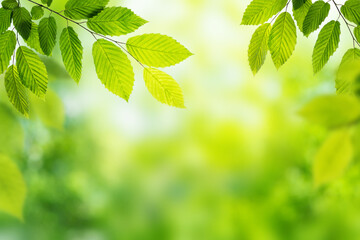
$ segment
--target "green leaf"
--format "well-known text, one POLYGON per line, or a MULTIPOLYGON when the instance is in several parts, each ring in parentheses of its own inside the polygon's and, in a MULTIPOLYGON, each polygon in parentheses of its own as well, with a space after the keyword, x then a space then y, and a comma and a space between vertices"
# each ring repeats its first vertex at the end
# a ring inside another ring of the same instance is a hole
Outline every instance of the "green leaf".
POLYGON ((296 10, 297 10, 303 6, 306 2, 306 0, 292 0, 293 5, 293 9, 296 10))
POLYGON ((7 157, 3 155, 0 155, 0 210, 13 216, 23 221, 23 207, 25 199, 26 191, 26 187, 22 175, 15 164, 7 157))
POLYGON ((322 1, 318 1, 311 5, 311 6, 304 20, 303 25, 303 32, 305 36, 309 36, 309 35, 320 27, 321 23, 325 20, 329 13, 330 9, 330 4, 326 3, 322 1))
POLYGON ((83 48, 77 34, 73 29, 72 27, 66 27, 62 32, 60 38, 60 47, 63 61, 66 69, 72 78, 78 83, 80 82, 82 71, 82 66, 83 48))
POLYGON ((254 75, 258 72, 264 63, 265 61, 268 49, 268 45, 269 37, 271 30, 271 24, 267 23, 266 23, 258 27, 258 28, 254 33, 251 40, 248 51, 248 58, 249 64, 254 75))
POLYGON ((44 98, 47 90, 48 77, 46 68, 44 64, 41 60, 38 55, 37 55, 31 50, 26 47, 22 46, 17 49, 16 60, 17 66, 22 83, 28 88, 36 95, 41 98, 44 98))
POLYGON ((35 50, 39 53, 45 55, 41 48, 40 43, 39 37, 38 26, 37 24, 33 22, 32 25, 32 27, 29 38, 25 41, 29 47, 33 48, 35 50))
POLYGON ((134 13, 129 9, 121 7, 112 7, 110 8, 106 8, 100 13, 96 16, 92 18, 87 22, 87 26, 92 30, 96 32, 104 35, 117 36, 128 34, 133 32, 146 23, 148 22, 141 18, 134 13))
POLYGON ((309 121, 313 123, 322 125, 326 127, 333 128, 339 127, 357 122, 360 118, 360 104, 356 97, 344 95, 338 95, 336 96, 330 95, 315 98, 309 103, 300 111, 300 115, 309 121))
POLYGON ((125 53, 118 47, 112 43, 103 39, 100 39, 95 42, 93 46, 93 56, 97 74, 99 78, 108 90, 124 99, 128 101, 132 92, 134 83, 134 74, 132 66, 130 61, 127 57, 125 53))
POLYGON ((44 18, 40 21, 38 29, 39 35, 40 44, 41 48, 45 54, 45 55, 49 56, 51 55, 55 45, 56 41, 57 28, 55 19, 54 17, 50 17, 48 18, 44 18))
POLYGON ((241 25, 257 25, 262 24, 267 21, 271 17, 280 11, 286 6, 287 0, 253 0, 248 6, 245 11, 242 21, 241 25))
MULTIPOLYGON (((65 111, 64 106, 61 100, 57 94, 53 90, 49 90, 46 95, 45 102, 39 99, 34 97, 31 98, 31 114, 35 114, 41 121, 45 126, 49 128, 53 128, 59 130, 63 130, 65 121, 65 111)), ((31 115, 32 118, 35 115, 31 115)))
POLYGON ((345 4, 341 7, 341 11, 345 18, 350 21, 355 23, 358 25, 360 25, 360 1, 358 0, 349 0, 345 2, 345 4))
POLYGON ((10 27, 11 23, 11 16, 12 12, 11 10, 7 10, 2 8, 0 8, 0 34, 4 32, 10 27))
POLYGON ((273 61, 275 65, 278 69, 289 59, 293 52, 295 48, 297 39, 296 31, 296 27, 294 22, 290 14, 286 12, 282 13, 276 20, 274 25, 272 28, 269 38, 269 48, 273 61))
POLYGON ((3 8, 7 9, 12 10, 18 7, 19 5, 17 1, 15 0, 4 0, 2 3, 3 8))
POLYGON ((325 65, 329 60, 332 55, 334 54, 337 49, 339 45, 340 39, 340 23, 337 21, 331 21, 325 25, 320 32, 316 43, 313 51, 312 62, 314 74, 320 71, 325 65))
POLYGON ((44 9, 40 6, 34 6, 31 11, 32 18, 33 20, 37 20, 43 17, 44 13, 44 9))
POLYGON ((47 4, 49 6, 52 4, 53 0, 42 0, 40 1, 44 4, 47 4))
POLYGON ((337 94, 341 94, 352 95, 358 91, 359 91, 360 87, 356 80, 359 75, 360 77, 360 50, 355 48, 352 48, 347 51, 343 57, 339 68, 337 73, 336 80, 336 84, 337 94))
POLYGON ((64 13, 66 16, 75 20, 87 19, 91 18, 95 16, 103 10, 109 1, 110 0, 80 0, 82 1, 76 0, 69 0, 66 4, 64 13))
POLYGON ((181 89, 179 85, 172 77, 165 73, 157 69, 151 68, 144 68, 144 78, 146 86, 151 94, 155 98, 160 102, 168 105, 180 108, 185 108, 184 101, 184 97, 181 89))
POLYGON ((312 1, 310 0, 306 0, 306 1, 301 7, 297 9, 293 9, 293 16, 297 23, 297 25, 301 32, 303 32, 303 23, 307 14, 309 10, 312 5, 312 1))
POLYGON ((357 26, 354 30, 354 34, 357 41, 360 42, 360 26, 357 26))
POLYGON ((26 117, 28 118, 29 116, 29 103, 28 98, 26 93, 26 89, 21 82, 19 74, 16 66, 12 65, 13 66, 10 66, 5 75, 5 87, 10 101, 18 111, 26 117))
POLYGON ((340 129, 331 133, 316 155, 313 167, 315 185, 318 186, 329 183, 341 177, 344 173, 349 164, 353 158, 354 154, 354 149, 351 137, 351 133, 349 129, 340 129))
POLYGON ((193 54, 178 42, 172 38, 164 35, 156 34, 143 34, 145 35, 136 36, 128 39, 126 46, 130 54, 142 63, 148 66, 153 67, 166 67, 174 65, 179 63, 191 56, 193 54))
POLYGON ((10 31, 6 31, 5 33, 1 34, 0 35, 0 74, 4 73, 4 72, 7 68, 9 65, 11 58, 12 54, 13 55, 16 45, 16 36, 14 32, 10 31))
POLYGON ((32 25, 31 16, 29 12, 23 7, 19 8, 15 8, 13 12, 13 22, 16 29, 23 38, 25 40, 27 40, 29 38, 31 30, 32 25))

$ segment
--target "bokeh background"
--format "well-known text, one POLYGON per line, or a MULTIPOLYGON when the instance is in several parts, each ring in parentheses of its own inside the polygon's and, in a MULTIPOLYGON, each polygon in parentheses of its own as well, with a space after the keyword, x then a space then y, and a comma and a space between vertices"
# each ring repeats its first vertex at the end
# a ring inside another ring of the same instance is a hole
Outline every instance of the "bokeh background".
MULTIPOLYGON (((22 171, 28 188, 23 223, 0 212, 0 240, 104 240, 131 239, 217 240, 247 239, 252 240, 330 240, 359 239, 360 229, 360 168, 358 159, 354 160, 343 178, 320 188, 315 188, 312 179, 312 164, 314 155, 328 133, 325 128, 308 124, 298 116, 299 108, 316 96, 335 92, 334 83, 336 69, 345 50, 353 45, 344 28, 341 47, 321 73, 313 77, 311 63, 311 50, 316 39, 315 34, 308 38, 299 35, 295 53, 285 66, 276 71, 269 57, 259 75, 253 77, 247 62, 247 47, 255 27, 241 26, 240 22, 248 0, 138 0, 120 1, 112 0, 110 5, 127 7, 150 22, 129 37, 139 34, 156 32, 172 36, 183 44, 195 55, 183 63, 165 70, 181 84, 186 100, 187 110, 174 109, 156 102, 148 92, 142 79, 142 69, 134 62, 136 77, 135 87, 129 103, 109 93, 97 79, 91 55, 92 36, 76 27, 85 47, 84 74, 78 87, 67 75, 62 65, 58 47, 52 58, 45 58, 50 76, 50 92, 46 103, 33 99, 32 120, 25 120, 15 112, 8 102, 3 86, 0 93, 0 151, 12 156, 22 171)), ((65 1, 54 0, 52 8, 61 11, 64 7, 65 1)), ((59 31, 67 22, 57 17, 59 31)))

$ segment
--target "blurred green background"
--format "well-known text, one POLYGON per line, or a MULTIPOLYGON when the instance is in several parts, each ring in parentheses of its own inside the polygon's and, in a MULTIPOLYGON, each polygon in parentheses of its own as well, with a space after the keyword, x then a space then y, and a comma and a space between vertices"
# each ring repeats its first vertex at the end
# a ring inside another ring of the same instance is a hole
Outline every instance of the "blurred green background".
MULTIPOLYGON (((312 161, 317 150, 328 134, 324 128, 306 123, 296 113, 307 102, 318 95, 335 92, 334 83, 336 69, 345 50, 351 46, 351 40, 343 33, 341 48, 321 73, 313 77, 311 63, 311 51, 316 36, 305 38, 299 34, 296 51, 288 63, 277 72, 269 58, 257 77, 252 76, 247 60, 247 47, 255 27, 240 26, 242 14, 249 0, 140 0, 112 1, 109 5, 127 7, 150 22, 132 36, 143 33, 157 32, 174 37, 196 54, 183 63, 164 71, 175 77, 183 88, 186 99, 187 110, 174 109, 156 102, 148 92, 142 79, 141 67, 134 62, 136 77, 135 88, 129 103, 109 93, 96 77, 91 54, 92 37, 76 27, 85 46, 84 73, 79 87, 68 77, 62 65, 59 50, 55 51, 53 58, 45 58, 50 76, 50 91, 47 104, 33 98, 32 120, 25 120, 16 113, 7 101, 3 86, 0 93, 0 151, 11 156, 21 169, 28 188, 23 223, 5 214, 0 213, 0 240, 95 240, 120 239, 229 240, 233 239, 256 240, 315 240, 360 239, 360 166, 358 157, 354 160, 343 178, 327 186, 315 189, 312 178, 312 161)), ((60 11, 64 8, 65 1, 55 0, 52 8, 60 11)), ((67 23, 62 18, 57 18, 59 29, 67 23)))

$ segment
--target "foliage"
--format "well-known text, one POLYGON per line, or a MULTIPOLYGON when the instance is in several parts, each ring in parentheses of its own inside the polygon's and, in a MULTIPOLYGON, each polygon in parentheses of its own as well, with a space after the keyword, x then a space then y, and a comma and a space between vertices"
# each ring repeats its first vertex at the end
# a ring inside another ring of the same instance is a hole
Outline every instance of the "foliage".
POLYGON ((248 55, 250 68, 255 75, 264 63, 269 49, 274 65, 279 69, 291 56, 295 48, 297 35, 294 20, 296 21, 298 29, 306 37, 320 29, 313 51, 312 58, 313 73, 315 74, 322 70, 339 47, 341 31, 341 23, 337 20, 342 18, 353 40, 353 46, 345 53, 336 76, 336 91, 339 96, 325 96, 319 97, 310 102, 300 111, 301 115, 310 121, 329 128, 332 132, 318 153, 314 162, 314 180, 317 185, 324 184, 340 176, 346 168, 353 156, 352 147, 351 131, 344 132, 343 128, 349 128, 360 122, 360 103, 357 98, 360 97, 360 44, 360 2, 356 0, 347 0, 342 6, 334 0, 329 1, 293 0, 286 1, 278 0, 265 1, 261 0, 253 0, 248 6, 244 14, 242 22, 243 25, 260 25, 253 35, 249 46, 248 55), (332 6, 339 14, 339 19, 326 22, 332 6), (289 5, 293 5, 291 13, 289 5))

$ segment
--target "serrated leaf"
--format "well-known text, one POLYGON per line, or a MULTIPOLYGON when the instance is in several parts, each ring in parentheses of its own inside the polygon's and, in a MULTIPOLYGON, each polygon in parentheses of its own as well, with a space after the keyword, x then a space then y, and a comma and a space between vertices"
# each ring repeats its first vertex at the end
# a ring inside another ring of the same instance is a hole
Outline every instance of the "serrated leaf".
POLYGON ((13 11, 13 22, 16 29, 23 38, 25 40, 27 40, 29 38, 31 30, 32 24, 32 19, 30 13, 23 7, 19 7, 21 8, 15 8, 13 11))
POLYGON ((28 88, 36 95, 41 98, 44 98, 47 90, 48 78, 46 67, 39 57, 31 50, 26 47, 22 46, 18 48, 16 55, 16 60, 17 66, 22 83, 28 88))
POLYGON ((185 108, 184 102, 184 98, 182 90, 179 85, 172 77, 165 73, 157 69, 151 68, 144 68, 144 78, 146 86, 153 97, 162 103, 179 108, 185 108))
POLYGON ((33 48, 35 50, 39 53, 43 55, 45 55, 41 48, 40 43, 38 30, 38 26, 37 24, 33 22, 32 25, 32 27, 29 38, 25 41, 29 47, 33 48))
POLYGON ((44 13, 44 9, 40 6, 34 6, 31 11, 32 18, 33 20, 37 20, 43 17, 44 13))
POLYGON ((102 35, 118 36, 128 34, 133 32, 146 23, 148 22, 141 18, 134 13, 129 9, 122 7, 112 7, 110 8, 106 8, 96 16, 88 20, 87 25, 90 29, 97 33, 104 34, 102 35))
POLYGON ((309 10, 312 5, 312 1, 310 0, 306 0, 304 4, 301 7, 297 9, 293 9, 293 16, 297 23, 297 25, 301 32, 303 32, 303 23, 307 14, 309 10))
POLYGON ((56 42, 56 38, 57 30, 56 21, 54 17, 50 17, 48 18, 44 18, 40 21, 38 29, 39 35, 40 45, 42 50, 45 54, 45 55, 49 56, 51 55, 54 48, 56 42))
POLYGON ((321 125, 331 128, 341 127, 345 125, 352 124, 360 119, 360 103, 356 97, 344 95, 326 95, 314 99, 309 103, 300 111, 300 115, 310 122, 321 125))
POLYGON ((359 91, 360 89, 359 83, 356 81, 358 77, 359 75, 360 77, 360 50, 355 48, 348 50, 343 57, 339 68, 336 77, 336 84, 337 94, 340 94, 353 95, 359 91))
POLYGON ((297 10, 303 6, 306 2, 306 0, 292 0, 293 5, 293 9, 296 10, 297 10))
POLYGON ((10 27, 11 23, 11 16, 12 12, 13 11, 1 8, 0 9, 0 34, 4 32, 10 27))
POLYGON ((99 78, 108 90, 124 99, 128 101, 132 92, 134 83, 134 74, 132 66, 130 61, 127 57, 125 53, 118 47, 112 43, 103 39, 99 39, 94 43, 93 48, 93 56, 97 74, 99 78))
POLYGON ((295 49, 297 38, 296 31, 296 27, 294 22, 290 14, 285 12, 281 14, 276 20, 270 34, 269 39, 269 49, 274 63, 276 68, 280 68, 290 57, 295 49))
POLYGON ((360 26, 357 26, 354 30, 354 35, 357 41, 360 43, 360 26))
POLYGON ((17 1, 15 0, 5 0, 1 3, 3 7, 3 8, 7 9, 12 10, 18 7, 19 5, 17 1))
POLYGON ((340 40, 340 23, 337 21, 331 21, 325 25, 320 32, 313 51, 312 62, 314 74, 320 71, 325 65, 338 48, 340 40))
POLYGON ((6 31, 5 33, 0 34, 0 74, 4 73, 4 72, 7 68, 9 65, 11 58, 12 54, 13 55, 16 45, 16 36, 14 32, 10 31, 6 31))
POLYGON ((81 77, 82 71, 82 66, 83 48, 77 34, 73 29, 72 27, 66 27, 62 32, 60 38, 60 47, 63 61, 66 69, 72 78, 78 83, 79 83, 81 77))
POLYGON ((354 154, 354 150, 353 145, 351 138, 351 134, 350 130, 345 128, 337 130, 331 133, 316 155, 313 167, 314 177, 314 182, 316 186, 320 186, 328 183, 341 177, 344 173, 349 164, 353 158, 354 154))
POLYGON ((26 187, 22 175, 19 170, 17 166, 6 156, 0 154, 0 210, 13 216, 23 221, 23 207, 25 199, 26 191, 26 187))
POLYGON ((358 0, 347 0, 343 6, 341 7, 341 11, 345 18, 350 21, 355 23, 358 25, 360 25, 360 1, 358 0))
POLYGON ((9 67, 10 68, 6 71, 5 78, 5 88, 7 92, 8 97, 10 101, 17 110, 26 117, 28 118, 29 116, 29 101, 27 96, 26 89, 21 82, 19 74, 16 66, 13 65, 9 67))
POLYGON ((110 0, 80 0, 82 1, 76 0, 69 0, 66 4, 64 13, 66 16, 75 20, 87 19, 91 18, 95 16, 103 10, 109 1, 110 0))
POLYGON ((128 40, 126 45, 129 53, 139 61, 144 64, 151 67, 168 67, 179 63, 183 61, 193 54, 182 45, 174 39, 170 37, 164 35, 156 34, 143 34, 145 35, 136 36, 129 39, 128 40))
POLYGON ((269 37, 271 30, 271 24, 267 23, 266 23, 258 27, 258 28, 254 33, 252 36, 249 47, 248 52, 248 58, 249 64, 254 75, 258 72, 264 63, 265 61, 268 50, 268 45, 269 37))
POLYGON ((316 1, 315 3, 311 5, 303 23, 303 32, 305 36, 309 36, 310 34, 318 29, 323 21, 325 20, 329 13, 330 9, 330 4, 323 1, 316 1))
POLYGON ((40 1, 44 4, 47 4, 49 6, 52 4, 53 0, 42 0, 40 1))
POLYGON ((253 0, 248 6, 245 11, 244 15, 242 19, 242 25, 257 25, 262 24, 267 21, 271 17, 280 11, 286 6, 287 0, 253 0))

